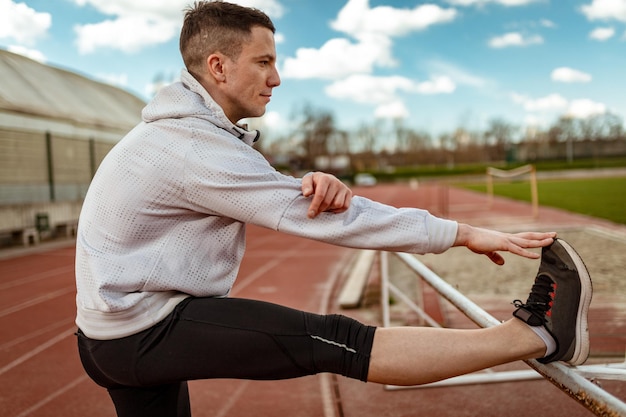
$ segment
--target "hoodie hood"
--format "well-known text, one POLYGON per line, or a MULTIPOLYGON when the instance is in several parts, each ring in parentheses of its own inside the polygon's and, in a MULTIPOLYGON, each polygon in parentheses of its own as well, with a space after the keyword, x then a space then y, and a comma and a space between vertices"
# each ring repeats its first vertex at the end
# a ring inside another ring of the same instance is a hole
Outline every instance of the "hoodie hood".
POLYGON ((181 73, 181 81, 172 84, 160 90, 154 98, 142 111, 142 118, 144 122, 149 123, 164 119, 177 119, 191 117, 204 119, 232 134, 250 146, 260 138, 260 131, 248 131, 246 126, 233 124, 226 116, 222 109, 204 88, 187 70, 183 69, 181 73))

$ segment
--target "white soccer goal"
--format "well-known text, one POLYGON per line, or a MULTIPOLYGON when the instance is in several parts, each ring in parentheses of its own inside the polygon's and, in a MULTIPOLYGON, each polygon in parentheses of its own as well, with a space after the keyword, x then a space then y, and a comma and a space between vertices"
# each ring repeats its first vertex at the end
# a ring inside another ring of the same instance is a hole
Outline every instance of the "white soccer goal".
POLYGON ((493 203, 493 195, 494 197, 493 184, 494 178, 510 179, 529 175, 532 209, 533 217, 538 217, 538 196, 536 175, 536 171, 534 165, 527 165, 509 170, 503 170, 488 166, 486 175, 487 179, 487 189, 489 206, 491 207, 493 203))

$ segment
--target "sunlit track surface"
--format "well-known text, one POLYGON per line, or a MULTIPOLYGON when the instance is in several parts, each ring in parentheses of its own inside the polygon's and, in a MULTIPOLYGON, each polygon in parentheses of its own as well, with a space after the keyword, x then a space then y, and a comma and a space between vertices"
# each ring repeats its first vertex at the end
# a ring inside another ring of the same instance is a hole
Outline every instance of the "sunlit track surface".
MULTIPOLYGON (((43 245, 35 252, 27 251, 21 256, 0 258, 0 417, 76 417, 114 416, 115 412, 106 392, 85 376, 79 361, 76 347, 74 318, 75 312, 74 247, 70 241, 65 247, 43 245)), ((407 392, 386 392, 380 385, 368 384, 339 377, 313 376, 294 380, 268 382, 225 380, 194 381, 190 385, 193 417, 209 417, 277 416, 302 417, 463 416, 533 415, 539 402, 553 411, 552 415, 589 416, 589 412, 545 381, 450 388, 440 388, 407 392)), ((347 314, 376 325, 380 318, 377 309, 341 310, 336 306, 336 295, 356 251, 297 238, 255 227, 249 227, 247 251, 232 296, 266 300, 314 312, 337 312, 347 314)), ((589 219, 541 208, 539 220, 529 219, 527 206, 496 202, 492 212, 469 209, 484 203, 473 194, 448 190, 448 216, 477 224, 518 226, 531 225, 550 225, 577 226, 588 223, 589 219)), ((436 213, 441 207, 441 191, 436 185, 421 184, 417 190, 405 185, 382 185, 354 190, 359 193, 396 206, 422 206, 436 213)), ((626 334, 626 322, 614 330, 626 334)), ((622 396, 626 399, 626 389, 617 387, 622 396)))
MULTIPOLYGON (((114 416, 114 410, 105 390, 98 387, 84 374, 78 358, 74 334, 75 296, 74 269, 74 246, 0 261, 0 416, 114 416)), ((241 267, 239 281, 233 291, 233 296, 262 299, 319 313, 321 298, 328 294, 329 280, 337 276, 336 269, 347 262, 353 250, 337 248, 322 243, 305 240, 250 226, 248 252, 241 267)), ((324 399, 316 376, 290 381, 255 383, 234 380, 200 381, 191 384, 192 400, 195 416, 274 415, 278 410, 283 415, 324 415, 324 399), (265 390, 283 392, 290 401, 277 402, 270 396, 264 395, 265 390), (265 406, 267 413, 260 412, 265 406)))

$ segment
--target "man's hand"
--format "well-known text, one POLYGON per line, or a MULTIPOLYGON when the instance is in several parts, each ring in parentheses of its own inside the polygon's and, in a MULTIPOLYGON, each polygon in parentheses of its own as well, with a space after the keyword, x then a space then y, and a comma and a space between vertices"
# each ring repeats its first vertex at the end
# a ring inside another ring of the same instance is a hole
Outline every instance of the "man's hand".
POLYGON ((533 259, 538 259, 540 255, 525 249, 544 247, 552 243, 556 236, 556 232, 547 232, 543 233, 535 232, 527 232, 512 234, 474 227, 464 224, 459 224, 456 240, 453 246, 465 246, 474 252, 479 254, 483 254, 490 258, 492 262, 500 265, 504 265, 504 260, 498 251, 507 251, 525 257, 533 259))
POLYGON ((319 213, 326 212, 340 213, 345 211, 349 208, 352 196, 352 191, 342 182, 333 175, 320 172, 316 172, 308 174, 302 178, 302 192, 305 197, 313 196, 307 215, 310 219, 316 217, 319 213))

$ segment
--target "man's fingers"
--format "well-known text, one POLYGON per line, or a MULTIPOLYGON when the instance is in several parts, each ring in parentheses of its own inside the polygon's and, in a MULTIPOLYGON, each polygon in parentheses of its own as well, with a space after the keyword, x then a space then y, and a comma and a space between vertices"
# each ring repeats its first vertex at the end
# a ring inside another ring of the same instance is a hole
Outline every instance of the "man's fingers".
POLYGON ((525 247, 533 247, 539 247, 537 246, 519 246, 515 244, 512 244, 510 250, 509 248, 509 252, 510 252, 517 255, 531 259, 536 259, 540 258, 540 254, 526 250, 525 247))
POLYGON ((498 253, 496 252, 489 252, 485 254, 491 261, 498 265, 503 265, 505 262, 504 258, 498 253))
POLYGON ((314 190, 313 185, 313 175, 307 175, 302 178, 302 192, 304 197, 308 197, 313 194, 314 190))
POLYGON ((345 194, 340 197, 338 196, 333 203, 329 210, 333 212, 334 213, 340 213, 345 212, 349 208, 351 200, 351 195, 345 194))
POLYGON ((543 233, 531 232, 523 233, 516 234, 511 238, 511 242, 521 248, 540 248, 551 244, 556 236, 556 233, 552 232, 543 233))
POLYGON ((346 188, 346 192, 343 194, 343 198, 335 208, 336 212, 340 213, 348 210, 350 206, 352 199, 352 194, 351 190, 347 189, 346 188))
POLYGON ((352 193, 339 190, 335 190, 330 187, 325 195, 316 192, 310 205, 308 215, 311 219, 318 214, 324 212, 341 213, 349 209, 352 193))
POLYGON ((312 200, 308 210, 308 217, 313 218, 319 214, 327 209, 329 204, 325 202, 325 198, 327 198, 329 191, 329 187, 328 182, 320 181, 315 184, 315 188, 312 200))
POLYGON ((306 176, 302 180, 302 193, 304 197, 313 197, 310 204, 306 215, 310 218, 316 217, 319 213, 326 212, 340 213, 346 211, 350 205, 352 194, 351 190, 344 184, 334 176, 327 174, 317 172, 306 176))

